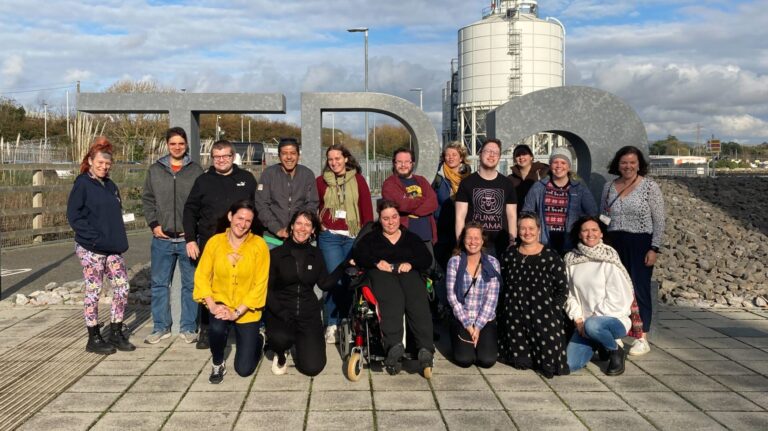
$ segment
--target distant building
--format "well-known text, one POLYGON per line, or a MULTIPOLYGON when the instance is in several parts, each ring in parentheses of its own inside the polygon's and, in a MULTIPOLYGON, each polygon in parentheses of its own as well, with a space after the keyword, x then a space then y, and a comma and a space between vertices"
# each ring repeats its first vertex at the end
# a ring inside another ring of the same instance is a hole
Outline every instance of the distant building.
POLYGON ((695 165, 707 165, 707 158, 702 156, 696 156, 652 155, 650 157, 650 164, 653 166, 657 166, 661 167, 670 166, 695 165))

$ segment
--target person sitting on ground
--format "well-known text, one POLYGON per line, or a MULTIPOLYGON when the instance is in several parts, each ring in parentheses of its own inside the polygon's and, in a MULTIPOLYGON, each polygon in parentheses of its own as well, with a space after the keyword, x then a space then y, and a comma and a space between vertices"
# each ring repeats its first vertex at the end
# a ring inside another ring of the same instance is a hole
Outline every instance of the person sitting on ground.
POLYGON ((364 236, 353 249, 352 256, 357 265, 366 270, 373 293, 377 300, 384 348, 387 353, 384 363, 388 372, 393 375, 399 373, 405 349, 402 343, 404 330, 403 323, 404 315, 414 335, 419 363, 428 379, 431 375, 434 351, 431 317, 426 286, 419 272, 429 270, 433 258, 419 236, 403 228, 400 223, 400 217, 397 206, 393 201, 381 200, 378 205, 379 220, 372 231, 364 236))
POLYGON ((195 284, 193 297, 196 301, 205 305, 209 314, 209 343, 212 356, 212 371, 208 381, 213 384, 221 383, 226 372, 224 354, 230 329, 235 328, 236 342, 234 368, 240 376, 245 377, 253 374, 261 357, 263 346, 263 338, 259 331, 262 311, 266 301, 268 272, 270 263, 269 251, 264 240, 250 231, 256 212, 253 202, 242 199, 232 205, 227 214, 230 225, 224 233, 216 234, 208 240, 195 273, 195 284))
POLYGON ((605 374, 611 376, 623 374, 625 367, 625 354, 621 338, 626 336, 631 324, 629 316, 633 297, 632 282, 615 249, 601 242, 606 231, 605 226, 596 216, 585 216, 578 220, 573 227, 573 240, 579 244, 564 257, 569 278, 569 293, 566 305, 567 314, 574 322, 576 329, 567 347, 568 366, 572 372, 584 367, 591 359, 595 350, 599 349, 602 359, 609 359, 605 374))
POLYGON ((453 311, 450 328, 454 360, 458 365, 465 368, 475 364, 483 368, 490 368, 495 364, 497 356, 497 342, 496 309, 500 285, 500 266, 498 260, 482 251, 485 241, 481 223, 471 222, 466 224, 459 238, 456 254, 448 261, 446 276, 447 299, 453 311))

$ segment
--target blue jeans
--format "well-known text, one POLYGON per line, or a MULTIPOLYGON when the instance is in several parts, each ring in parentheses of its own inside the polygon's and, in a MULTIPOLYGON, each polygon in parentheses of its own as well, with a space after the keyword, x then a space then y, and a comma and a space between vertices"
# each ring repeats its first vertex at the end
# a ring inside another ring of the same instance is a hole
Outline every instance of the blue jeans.
MULTIPOLYGON (((328 231, 321 231, 318 237, 317 245, 324 257, 325 264, 329 273, 333 272, 338 265, 348 259, 354 243, 354 238, 349 237, 332 233, 328 231)), ((327 325, 337 325, 341 319, 346 316, 350 305, 352 294, 348 292, 343 283, 344 277, 342 277, 338 286, 327 293, 325 301, 325 319, 327 325)))
POLYGON ((573 372, 584 367, 589 362, 593 355, 595 349, 601 345, 610 351, 616 350, 618 346, 615 340, 626 336, 627 331, 622 322, 617 318, 605 316, 594 316, 587 319, 584 324, 586 338, 581 336, 577 331, 574 333, 567 347, 567 360, 570 371, 573 372))
POLYGON ((186 253, 186 241, 177 242, 153 237, 151 245, 151 307, 154 331, 166 331, 172 328, 172 320, 169 297, 170 287, 177 261, 178 261, 181 269, 181 313, 180 332, 195 332, 198 307, 197 303, 193 300, 194 276, 194 268, 186 253))

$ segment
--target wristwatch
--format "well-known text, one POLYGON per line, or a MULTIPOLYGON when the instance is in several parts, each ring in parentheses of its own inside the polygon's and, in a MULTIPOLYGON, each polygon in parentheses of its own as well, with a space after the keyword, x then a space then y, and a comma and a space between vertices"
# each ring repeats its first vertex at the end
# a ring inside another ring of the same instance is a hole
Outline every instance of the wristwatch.
POLYGON ((236 317, 235 319, 237 319, 242 316, 240 315, 242 314, 238 308, 235 308, 234 311, 234 313, 236 317))

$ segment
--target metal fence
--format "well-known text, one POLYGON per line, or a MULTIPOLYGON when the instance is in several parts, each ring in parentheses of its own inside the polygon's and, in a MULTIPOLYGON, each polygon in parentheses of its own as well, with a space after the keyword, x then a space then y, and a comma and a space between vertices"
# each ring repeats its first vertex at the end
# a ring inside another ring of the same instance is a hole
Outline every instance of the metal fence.
POLYGON ((651 166, 649 169, 649 175, 657 177, 705 177, 709 176, 714 172, 706 166, 696 167, 665 167, 651 166))

